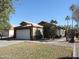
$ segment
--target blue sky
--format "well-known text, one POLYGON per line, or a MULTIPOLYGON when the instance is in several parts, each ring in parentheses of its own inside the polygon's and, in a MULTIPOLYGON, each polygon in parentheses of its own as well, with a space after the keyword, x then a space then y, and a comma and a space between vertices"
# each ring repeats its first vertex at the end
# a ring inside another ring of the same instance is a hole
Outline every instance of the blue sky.
POLYGON ((79 2, 78 0, 19 0, 19 1, 14 3, 14 7, 16 8, 15 14, 12 14, 10 18, 10 22, 11 24, 16 26, 19 25, 20 22, 23 21, 27 21, 35 23, 39 23, 39 22, 44 20, 45 21, 50 22, 51 19, 54 19, 58 21, 58 25, 65 25, 66 24, 65 17, 68 16, 66 15, 71 16, 71 10, 70 12, 69 7, 73 4, 78 4, 79 2))

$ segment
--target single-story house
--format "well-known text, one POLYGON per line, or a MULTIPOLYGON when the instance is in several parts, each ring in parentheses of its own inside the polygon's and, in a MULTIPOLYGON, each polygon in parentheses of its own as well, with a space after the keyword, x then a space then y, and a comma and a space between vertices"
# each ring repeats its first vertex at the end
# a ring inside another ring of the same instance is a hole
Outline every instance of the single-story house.
POLYGON ((6 29, 0 30, 0 35, 1 33, 2 37, 7 37, 5 38, 9 37, 13 37, 14 35, 14 27, 12 25, 10 29, 6 29))
POLYGON ((60 36, 64 37, 65 35, 65 30, 61 29, 57 29, 57 35, 60 36))
POLYGON ((57 27, 56 33, 58 37, 59 36, 64 37, 65 35, 65 30, 62 28, 58 26, 57 27))
POLYGON ((20 23, 20 26, 15 27, 14 30, 14 38, 19 39, 24 39, 29 40, 29 39, 33 40, 37 38, 36 37, 37 33, 36 35, 37 29, 39 31, 42 36, 43 36, 43 26, 29 22, 24 22, 24 21, 20 23))

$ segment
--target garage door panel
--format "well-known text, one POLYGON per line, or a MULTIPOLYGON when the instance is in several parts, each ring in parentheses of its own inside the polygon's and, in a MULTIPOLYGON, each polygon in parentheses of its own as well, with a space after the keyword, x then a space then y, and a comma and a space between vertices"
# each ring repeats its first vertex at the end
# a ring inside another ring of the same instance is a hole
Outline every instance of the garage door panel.
POLYGON ((16 33, 16 38, 19 39, 30 39, 30 30, 28 29, 26 30, 17 30, 16 33))

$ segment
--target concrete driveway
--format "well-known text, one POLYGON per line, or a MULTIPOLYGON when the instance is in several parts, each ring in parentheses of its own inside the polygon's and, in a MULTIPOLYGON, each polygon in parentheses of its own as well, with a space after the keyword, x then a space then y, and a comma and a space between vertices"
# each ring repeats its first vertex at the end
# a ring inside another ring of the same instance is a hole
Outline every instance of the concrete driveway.
POLYGON ((34 41, 26 40, 0 40, 0 47, 4 47, 9 45, 16 44, 23 42, 30 43, 28 42, 35 43, 46 44, 55 45, 68 47, 72 47, 73 49, 73 44, 71 43, 66 42, 66 39, 64 38, 59 38, 61 39, 52 40, 45 42, 47 41, 42 42, 38 41, 34 41))
POLYGON ((17 44, 25 41, 15 40, 9 40, 11 41, 5 40, 0 40, 0 47, 3 47, 8 46, 13 44, 17 44))
POLYGON ((73 48, 73 45, 75 44, 66 42, 66 38, 65 37, 63 38, 53 40, 43 41, 30 41, 28 40, 24 42, 28 43, 26 42, 30 43, 28 42, 33 43, 37 43, 44 44, 53 45, 51 46, 55 45, 60 46, 69 47, 73 48))

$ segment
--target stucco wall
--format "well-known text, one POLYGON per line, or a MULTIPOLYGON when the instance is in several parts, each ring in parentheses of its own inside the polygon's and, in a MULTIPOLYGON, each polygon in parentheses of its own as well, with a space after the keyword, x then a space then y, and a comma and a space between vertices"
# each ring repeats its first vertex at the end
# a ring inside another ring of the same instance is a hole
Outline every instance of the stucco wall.
POLYGON ((34 38, 36 34, 35 35, 36 31, 36 30, 40 30, 40 32, 43 36, 43 28, 33 28, 33 38, 34 38))
POLYGON ((12 29, 13 30, 9 30, 9 37, 13 37, 14 35, 14 30, 12 29))
POLYGON ((65 31, 62 29, 57 29, 57 35, 60 36, 60 35, 63 36, 65 35, 65 31))
POLYGON ((62 28, 60 31, 60 34, 63 36, 65 36, 65 32, 62 28))
POLYGON ((3 37, 13 37, 14 35, 14 30, 12 29, 8 30, 2 30, 1 32, 3 37))

